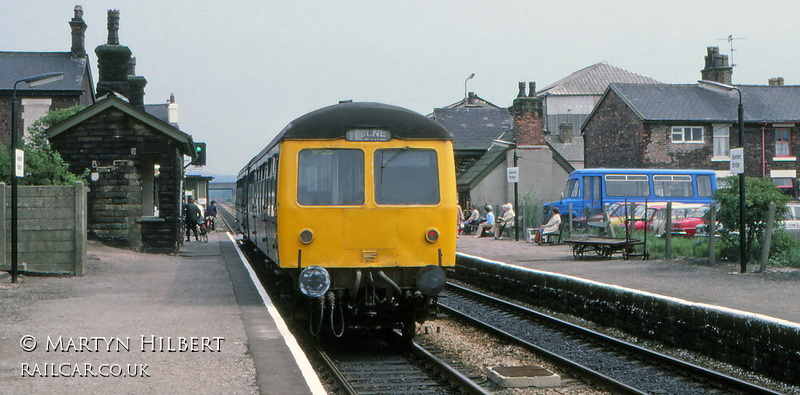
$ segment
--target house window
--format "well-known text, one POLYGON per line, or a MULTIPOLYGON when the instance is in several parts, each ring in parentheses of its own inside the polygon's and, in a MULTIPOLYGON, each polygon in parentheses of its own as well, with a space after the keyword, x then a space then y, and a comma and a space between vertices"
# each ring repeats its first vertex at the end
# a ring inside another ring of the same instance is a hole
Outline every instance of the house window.
POLYGON ((703 143, 703 127, 672 127, 671 137, 673 143, 703 143))
POLYGON ((713 157, 726 158, 730 158, 730 125, 714 125, 713 130, 713 157))
POLYGON ((775 156, 781 157, 782 156, 791 156, 790 133, 790 129, 786 128, 777 128, 775 131, 775 156))

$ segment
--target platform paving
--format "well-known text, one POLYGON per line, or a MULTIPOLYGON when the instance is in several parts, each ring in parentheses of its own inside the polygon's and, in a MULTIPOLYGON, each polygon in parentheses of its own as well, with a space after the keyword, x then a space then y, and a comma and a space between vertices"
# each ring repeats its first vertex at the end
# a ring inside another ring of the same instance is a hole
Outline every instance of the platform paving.
POLYGON ((770 267, 765 273, 754 273, 758 268, 757 264, 748 265, 748 273, 741 274, 738 263, 724 263, 711 266, 702 262, 688 262, 682 259, 644 261, 640 259, 625 260, 618 254, 609 259, 593 256, 589 253, 582 259, 573 258, 569 245, 549 245, 541 246, 511 239, 476 238, 469 236, 460 236, 457 241, 457 252, 528 268, 571 276, 695 302, 763 315, 800 324, 800 269, 770 267))
POLYGON ((303 370, 303 358, 294 355, 277 321, 273 319, 243 265, 231 239, 225 233, 215 233, 207 244, 188 242, 178 255, 143 254, 89 242, 87 271, 84 277, 21 276, 18 283, 12 284, 8 277, 0 279, 0 394, 56 393, 69 394, 105 393, 141 393, 308 394, 321 389, 315 374, 303 370))

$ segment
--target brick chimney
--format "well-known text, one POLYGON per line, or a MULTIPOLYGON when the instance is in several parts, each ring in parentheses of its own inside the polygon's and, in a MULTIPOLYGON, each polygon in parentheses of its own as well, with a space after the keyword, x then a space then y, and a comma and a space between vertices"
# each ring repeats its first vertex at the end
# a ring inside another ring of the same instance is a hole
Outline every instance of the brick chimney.
POLYGON ((144 88, 147 84, 147 80, 142 76, 128 75, 126 81, 127 79, 128 91, 128 99, 130 104, 144 111, 144 88))
POLYGON ((705 57, 705 68, 701 72, 701 76, 702 80, 713 81, 724 84, 731 85, 732 83, 732 73, 733 67, 728 65, 728 56, 719 53, 719 47, 707 47, 707 54, 705 57))
POLYGON ((769 86, 784 86, 784 78, 782 77, 777 77, 775 78, 770 78, 768 81, 769 86))
POLYGON ((74 15, 69 24, 71 28, 72 43, 71 52, 71 56, 74 58, 86 58, 87 54, 85 48, 85 33, 87 26, 83 19, 83 13, 82 6, 76 5, 74 8, 74 15))
MULTIPOLYGON (((519 82, 520 94, 513 102, 511 112, 512 112, 515 141, 518 146, 530 146, 545 145, 544 131, 542 115, 543 101, 541 98, 531 97, 525 95, 525 82, 519 82)), ((533 86, 535 92, 535 85, 531 85, 533 86)))
POLYGON ((126 46, 119 45, 119 39, 118 35, 120 14, 119 10, 108 10, 108 39, 106 44, 96 47, 95 52, 97 56, 98 69, 99 75, 96 87, 97 95, 99 97, 111 92, 117 92, 127 97, 129 95, 127 78, 131 60, 131 50, 126 46))

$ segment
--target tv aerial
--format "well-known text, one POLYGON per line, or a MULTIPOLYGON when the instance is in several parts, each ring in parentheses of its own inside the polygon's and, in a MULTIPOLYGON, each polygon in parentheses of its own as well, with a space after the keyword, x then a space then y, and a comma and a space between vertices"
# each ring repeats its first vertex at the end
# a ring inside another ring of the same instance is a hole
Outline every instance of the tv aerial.
POLYGON ((734 51, 736 51, 733 46, 733 41, 735 40, 739 40, 748 39, 745 37, 733 37, 733 35, 728 35, 727 38, 719 39, 716 40, 721 41, 727 41, 730 45, 730 62, 731 67, 737 66, 734 62, 734 51))

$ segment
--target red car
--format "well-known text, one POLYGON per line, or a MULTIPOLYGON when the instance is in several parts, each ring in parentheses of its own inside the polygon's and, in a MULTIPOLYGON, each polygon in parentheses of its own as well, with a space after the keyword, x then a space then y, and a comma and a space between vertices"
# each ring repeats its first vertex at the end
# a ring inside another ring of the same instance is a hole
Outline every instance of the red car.
POLYGON ((697 226, 704 223, 703 216, 710 210, 710 206, 700 206, 702 207, 695 208, 688 212, 685 217, 672 220, 672 235, 684 235, 687 237, 695 237, 697 226))

